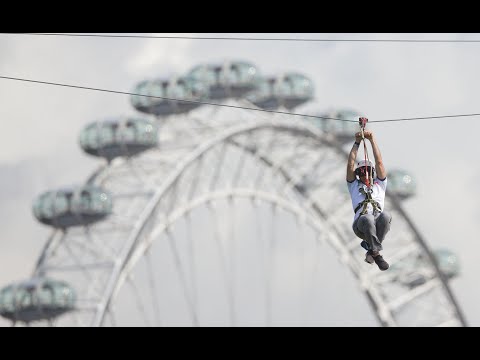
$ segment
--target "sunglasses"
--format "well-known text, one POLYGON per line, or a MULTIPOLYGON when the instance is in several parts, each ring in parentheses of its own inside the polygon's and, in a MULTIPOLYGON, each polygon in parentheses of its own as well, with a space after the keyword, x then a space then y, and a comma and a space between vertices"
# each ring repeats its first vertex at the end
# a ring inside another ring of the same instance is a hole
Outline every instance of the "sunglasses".
POLYGON ((365 172, 365 167, 362 167, 356 170, 357 175, 362 176, 366 176, 366 172, 370 174, 372 170, 372 168, 371 167, 367 167, 367 169, 365 172))

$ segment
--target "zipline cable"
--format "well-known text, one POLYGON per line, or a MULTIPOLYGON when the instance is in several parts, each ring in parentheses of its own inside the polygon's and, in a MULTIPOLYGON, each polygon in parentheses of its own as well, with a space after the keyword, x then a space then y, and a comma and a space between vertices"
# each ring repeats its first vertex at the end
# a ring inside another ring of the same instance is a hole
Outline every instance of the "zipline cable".
MULTIPOLYGON (((282 114, 286 115, 297 116, 330 120, 348 122, 357 122, 357 120, 351 120, 314 115, 295 113, 284 111, 271 110, 224 104, 206 102, 202 101, 188 100, 140 94, 136 93, 121 91, 74 85, 36 80, 22 78, 2 76, 0 74, 0 79, 10 80, 56 86, 103 92, 126 95, 153 98, 171 101, 190 103, 194 103, 202 105, 207 105, 231 108, 240 109, 263 112, 282 114)), ((480 113, 471 113, 469 114, 443 115, 439 116, 418 117, 380 120, 370 121, 370 123, 395 122, 433 119, 480 116, 480 113)))
POLYGON ((220 40, 243 41, 280 41, 303 42, 354 42, 399 43, 480 43, 480 40, 476 39, 469 40, 457 39, 326 39, 304 38, 259 38, 237 37, 204 37, 182 36, 166 36, 144 35, 117 35, 95 34, 78 34, 56 33, 0 33, 3 35, 20 35, 43 36, 81 37, 115 38, 129 38, 152 39, 165 39, 188 40, 220 40))

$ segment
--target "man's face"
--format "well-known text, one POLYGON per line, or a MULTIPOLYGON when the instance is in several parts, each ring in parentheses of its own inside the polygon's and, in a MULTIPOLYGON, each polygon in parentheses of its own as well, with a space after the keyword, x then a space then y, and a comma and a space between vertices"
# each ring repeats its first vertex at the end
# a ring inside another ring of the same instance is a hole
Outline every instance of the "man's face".
POLYGON ((367 179, 367 172, 370 176, 372 169, 371 171, 371 167, 366 167, 368 168, 362 167, 359 171, 359 175, 360 181, 364 182, 365 183, 367 179))

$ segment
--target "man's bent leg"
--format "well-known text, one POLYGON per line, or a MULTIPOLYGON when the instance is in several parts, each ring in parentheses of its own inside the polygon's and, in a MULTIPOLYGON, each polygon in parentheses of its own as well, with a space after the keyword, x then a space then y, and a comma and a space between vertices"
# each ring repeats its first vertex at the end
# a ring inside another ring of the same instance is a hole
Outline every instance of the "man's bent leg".
POLYGON ((352 223, 352 228, 357 237, 358 237, 363 240, 364 238, 364 234, 360 232, 360 231, 357 226, 359 218, 358 216, 357 220, 356 218, 353 224, 352 223))
POLYGON ((379 242, 382 243, 387 233, 389 232, 392 219, 392 216, 387 212, 383 211, 375 220, 377 237, 379 242))
POLYGON ((356 226, 359 231, 364 235, 364 239, 369 245, 371 251, 375 253, 383 249, 381 244, 377 236, 377 230, 375 224, 375 217, 371 214, 364 214, 366 215, 361 215, 358 219, 356 226))

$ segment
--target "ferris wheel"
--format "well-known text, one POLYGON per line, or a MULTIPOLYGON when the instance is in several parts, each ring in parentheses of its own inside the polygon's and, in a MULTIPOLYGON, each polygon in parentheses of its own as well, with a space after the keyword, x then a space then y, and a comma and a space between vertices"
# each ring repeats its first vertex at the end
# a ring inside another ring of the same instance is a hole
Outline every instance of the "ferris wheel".
MULTIPOLYGON (((288 73, 268 78, 260 75, 258 69, 249 62, 238 61, 215 65, 200 65, 181 78, 142 81, 135 90, 137 94, 163 97, 171 100, 139 96, 132 96, 132 104, 142 115, 116 118, 90 124, 81 133, 80 144, 86 153, 106 160, 80 187, 45 192, 34 202, 34 215, 43 223, 54 229, 39 257, 31 279, 5 287, 0 292, 0 314, 16 324, 68 326, 241 326, 326 325, 321 311, 325 277, 336 277, 325 264, 326 253, 334 255, 339 270, 351 275, 380 326, 466 326, 466 322, 449 286, 449 280, 459 274, 455 255, 446 250, 432 251, 401 205, 403 200, 414 195, 414 181, 405 171, 390 171, 386 205, 395 220, 385 242, 384 255, 393 266, 384 273, 363 261, 364 252, 350 226, 353 216, 345 179, 346 151, 343 146, 356 130, 351 123, 288 116, 284 114, 253 111, 246 108, 289 110, 313 98, 313 83, 302 74, 288 73), (221 101, 222 107, 211 107, 172 99, 221 101)), ((354 119, 360 114, 348 109, 324 117, 354 119)))

